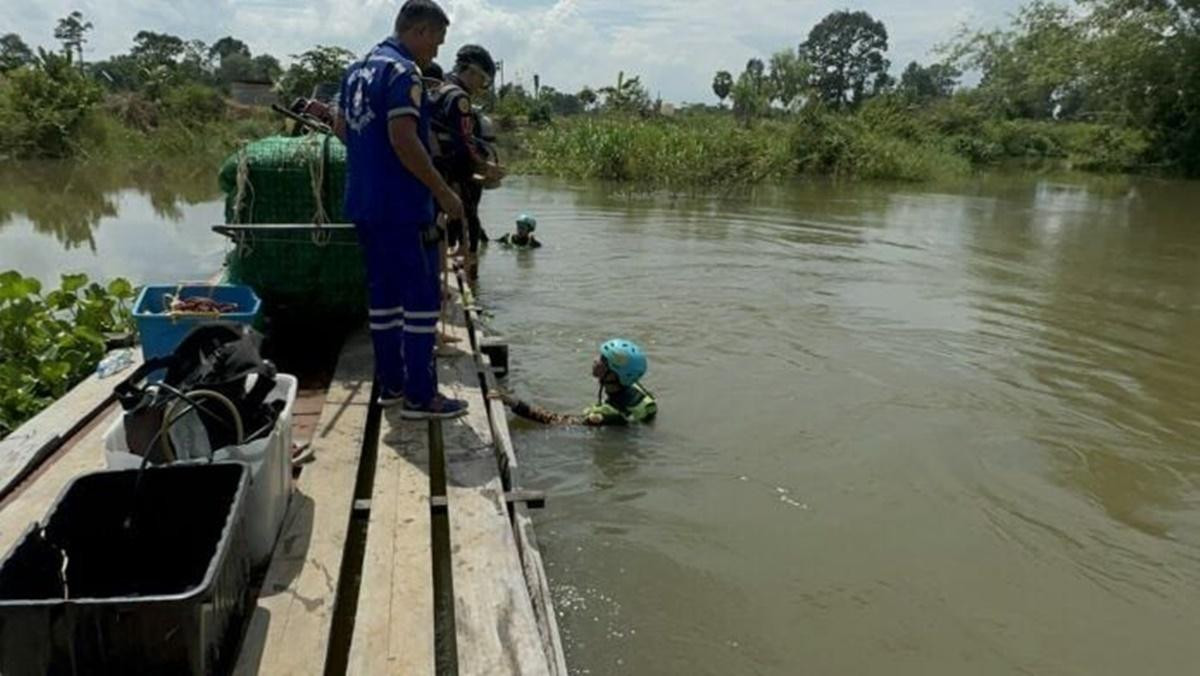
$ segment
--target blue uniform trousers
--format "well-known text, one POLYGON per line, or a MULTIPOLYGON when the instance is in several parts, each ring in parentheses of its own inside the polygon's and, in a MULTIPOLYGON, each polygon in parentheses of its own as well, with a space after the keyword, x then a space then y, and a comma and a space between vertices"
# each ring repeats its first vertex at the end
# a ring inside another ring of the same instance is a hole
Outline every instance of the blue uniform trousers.
POLYGON ((376 361, 376 376, 381 387, 382 396, 393 397, 402 393, 408 401, 420 405, 427 404, 436 395, 437 383, 434 356, 437 323, 440 309, 439 252, 437 244, 426 246, 421 240, 421 226, 392 222, 355 224, 364 258, 369 292, 369 320, 376 361))

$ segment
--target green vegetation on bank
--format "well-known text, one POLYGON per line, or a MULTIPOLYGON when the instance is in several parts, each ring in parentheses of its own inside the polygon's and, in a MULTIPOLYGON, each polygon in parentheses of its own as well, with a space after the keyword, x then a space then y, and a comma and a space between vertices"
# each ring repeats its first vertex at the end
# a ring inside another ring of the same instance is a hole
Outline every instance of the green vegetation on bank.
POLYGON ((738 185, 794 175, 913 180, 944 178, 1000 164, 1110 172, 1156 172, 1200 176, 1200 3, 1195 0, 1078 0, 1073 6, 1036 0, 1021 8, 1008 29, 978 32, 966 30, 938 50, 944 60, 931 64, 909 63, 897 81, 890 74, 887 27, 864 12, 835 11, 815 26, 797 48, 778 51, 767 60, 751 58, 739 76, 720 70, 711 85, 720 107, 693 105, 676 110, 651 99, 637 77, 619 77, 616 86, 566 95, 545 86, 531 96, 517 86, 502 90, 495 109, 499 115, 523 114, 537 129, 522 137, 520 169, 553 175, 631 181, 646 189, 738 185), (962 87, 963 72, 975 73, 978 85, 962 87))
POLYGON ((740 125, 732 116, 716 112, 688 112, 671 117, 606 114, 562 119, 525 135, 516 168, 521 172, 589 179, 632 181, 647 189, 677 189, 744 185, 801 175, 844 178, 918 181, 959 177, 979 168, 1020 161, 1036 167, 1048 166, 1093 171, 1124 171, 1138 168, 1149 142, 1140 131, 1093 124, 997 119, 977 114, 970 107, 954 102, 915 113, 893 98, 879 98, 852 113, 839 113, 813 106, 793 115, 762 120, 751 126, 740 125))
POLYGON ((280 120, 266 111, 229 105, 217 89, 194 83, 168 84, 150 93, 140 92, 108 92, 75 65, 71 56, 42 52, 30 62, 0 77, 0 155, 21 158, 145 159, 153 158, 210 156, 216 159, 231 151, 239 140, 256 138, 279 129, 280 120))
POLYGON ((0 439, 94 372, 105 351, 105 334, 127 332, 133 329, 130 305, 135 293, 132 285, 124 279, 114 279, 105 286, 89 281, 85 275, 63 275, 59 289, 44 293, 40 281, 9 271, 0 274, 0 439))
POLYGON ((54 36, 62 43, 62 51, 31 50, 17 34, 0 35, 0 158, 90 158, 139 160, 185 156, 218 159, 229 153, 241 141, 268 135, 281 129, 281 119, 263 108, 238 105, 228 100, 235 82, 273 85, 281 101, 311 93, 316 84, 337 80, 353 55, 343 48, 319 46, 297 55, 286 70, 269 54, 253 55, 244 42, 228 36, 212 44, 151 31, 138 31, 130 51, 92 64, 82 62, 83 47, 94 27, 77 11, 58 21, 54 36))
MULTIPOLYGON (((837 11, 824 18, 794 47, 748 61, 739 75, 720 70, 711 82, 718 104, 673 106, 653 99, 640 77, 619 74, 614 84, 567 93, 533 78, 532 89, 510 81, 482 103, 499 124, 501 149, 517 171, 634 182, 641 188, 676 188, 749 184, 799 175, 829 175, 846 178, 920 180, 952 177, 1005 162, 1103 172, 1151 172, 1200 176, 1200 0, 1076 0, 1070 4, 1033 0, 1018 11, 1007 28, 987 31, 964 30, 939 48, 937 63, 910 63, 893 78, 887 27, 865 12, 837 11)), ((267 112, 227 101, 234 81, 271 81, 284 102, 339 79, 352 54, 343 48, 319 46, 297 55, 286 69, 272 55, 253 55, 245 43, 230 36, 211 44, 150 31, 138 32, 128 53, 85 65, 80 59, 92 25, 77 11, 57 22, 61 53, 32 52, 16 34, 0 36, 0 157, 213 158, 225 155, 242 140, 263 136, 280 126, 267 112)))

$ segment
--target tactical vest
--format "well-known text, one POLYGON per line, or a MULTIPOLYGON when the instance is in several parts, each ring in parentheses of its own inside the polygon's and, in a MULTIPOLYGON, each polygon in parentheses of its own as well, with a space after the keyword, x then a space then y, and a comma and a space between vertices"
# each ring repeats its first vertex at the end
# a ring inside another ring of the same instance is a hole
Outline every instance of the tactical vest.
POLYGON ((446 156, 450 154, 449 149, 453 147, 455 130, 451 127, 454 107, 458 105, 457 101, 464 96, 470 100, 466 91, 459 85, 447 81, 442 83, 439 87, 428 93, 430 106, 433 113, 433 132, 437 142, 437 155, 446 156))
POLYGON ((590 407, 584 411, 584 415, 589 417, 598 415, 607 420, 618 416, 628 423, 634 423, 647 422, 655 417, 657 412, 657 405, 654 396, 638 383, 632 386, 640 396, 637 402, 626 409, 621 409, 609 402, 595 405, 590 407))

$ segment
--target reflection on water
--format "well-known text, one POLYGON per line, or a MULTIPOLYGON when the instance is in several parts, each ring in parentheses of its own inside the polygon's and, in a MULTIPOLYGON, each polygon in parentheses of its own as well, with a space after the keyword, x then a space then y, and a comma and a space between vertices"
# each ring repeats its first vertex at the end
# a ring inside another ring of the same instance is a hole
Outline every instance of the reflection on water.
POLYGON ((644 341, 651 355, 650 385, 661 399, 661 419, 650 428, 598 432, 515 426, 515 440, 552 500, 542 522, 572 664, 591 673, 1080 673, 1189 673, 1200 652, 1200 512, 1200 231, 1193 226, 1200 185, 1162 180, 995 177, 936 187, 810 185, 763 189, 744 200, 624 200, 601 188, 519 182, 484 202, 489 227, 500 232, 520 210, 538 214, 545 248, 535 252, 488 251, 482 294, 513 349, 512 388, 552 405, 576 409, 594 397, 584 369, 597 342, 616 333, 644 341))
POLYGON ((0 168, 0 269, 16 268, 24 273, 50 279, 65 271, 82 271, 101 276, 126 275, 141 281, 208 278, 218 268, 220 244, 207 229, 222 220, 214 166, 180 161, 137 166, 107 162, 9 162, 0 168))

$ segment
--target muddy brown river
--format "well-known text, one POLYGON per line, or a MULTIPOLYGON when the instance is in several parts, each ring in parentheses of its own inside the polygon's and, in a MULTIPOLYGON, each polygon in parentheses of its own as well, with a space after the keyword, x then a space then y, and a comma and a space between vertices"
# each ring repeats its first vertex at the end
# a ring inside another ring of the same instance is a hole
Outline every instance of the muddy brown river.
MULTIPOLYGON (((580 674, 1195 674, 1200 657, 1200 183, 1126 178, 992 175, 946 185, 794 184, 731 196, 627 197, 609 186, 517 178, 486 197, 483 219, 496 237, 524 210, 537 216, 544 249, 517 253, 494 246, 484 255, 480 296, 513 351, 509 386, 522 396, 567 411, 594 400, 589 361, 598 343, 615 334, 641 341, 652 361, 646 383, 661 401, 659 421, 643 428, 592 431, 512 425, 529 484, 550 496, 537 522, 572 670, 580 674)), ((66 271, 129 276, 138 282, 200 278, 218 267, 226 244, 207 230, 222 214, 211 176, 202 172, 95 177, 61 165, 29 165, 0 169, 0 266, 51 279, 66 271)))

